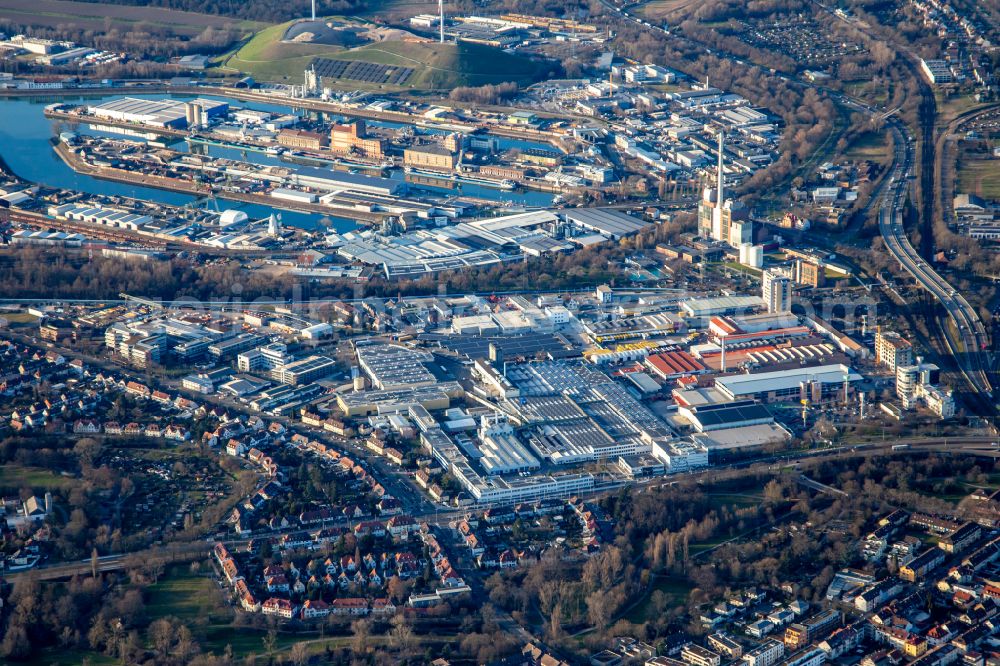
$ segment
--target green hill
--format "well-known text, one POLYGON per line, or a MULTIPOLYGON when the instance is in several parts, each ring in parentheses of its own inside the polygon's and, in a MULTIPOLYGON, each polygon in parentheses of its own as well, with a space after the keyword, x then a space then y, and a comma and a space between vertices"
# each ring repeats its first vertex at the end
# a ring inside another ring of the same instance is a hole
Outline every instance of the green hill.
POLYGON ((499 49, 483 45, 467 43, 409 42, 380 42, 342 52, 332 57, 336 59, 354 60, 412 68, 416 71, 407 83, 410 87, 428 89, 449 89, 460 86, 475 86, 513 81, 525 86, 537 80, 544 72, 544 64, 526 58, 506 53, 499 49))
MULTIPOLYGON (((513 81, 525 86, 537 80, 547 71, 544 64, 522 57, 505 53, 499 49, 479 44, 393 41, 374 42, 352 49, 320 44, 282 42, 282 38, 290 24, 286 23, 265 29, 219 63, 221 67, 251 75, 262 81, 300 83, 303 73, 315 56, 413 68, 414 72, 406 83, 405 88, 446 90, 461 86, 475 86, 513 81)), ((379 87, 344 78, 343 85, 358 88, 379 87)))
POLYGON ((281 82, 291 80, 297 83, 301 83, 304 71, 315 56, 332 57, 345 50, 334 46, 283 42, 282 39, 292 22, 272 26, 259 32, 245 44, 221 60, 219 67, 252 75, 259 80, 281 82))

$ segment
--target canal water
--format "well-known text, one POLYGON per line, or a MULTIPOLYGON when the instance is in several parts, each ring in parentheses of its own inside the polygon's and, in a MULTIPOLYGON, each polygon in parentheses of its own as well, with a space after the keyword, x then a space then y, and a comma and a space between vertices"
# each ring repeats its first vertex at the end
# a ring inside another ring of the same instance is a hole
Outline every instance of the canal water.
MULTIPOLYGON (((71 126, 63 121, 47 119, 43 114, 45 106, 52 103, 96 103, 128 94, 124 90, 121 95, 83 98, 71 95, 63 95, 32 98, 11 98, 0 100, 0 154, 14 173, 26 181, 97 195, 118 195, 175 205, 186 205, 195 201, 195 197, 186 194, 103 180, 75 172, 58 157, 48 141, 63 131, 113 136, 102 132, 97 132, 84 125, 71 126)), ((503 205, 544 207, 551 204, 553 194, 532 191, 508 192, 472 184, 456 184, 444 182, 445 187, 411 184, 410 190, 419 196, 420 191, 439 196, 466 196, 494 200, 503 205)), ((358 227, 357 222, 351 219, 315 213, 307 213, 242 202, 230 201, 220 198, 216 203, 220 209, 243 209, 252 219, 264 218, 275 212, 280 214, 284 223, 306 229, 315 229, 323 225, 341 233, 358 227)), ((275 156, 199 144, 194 150, 209 155, 266 164, 286 164, 275 156)), ((248 103, 213 97, 240 106, 286 114, 292 107, 258 102, 248 103)), ((548 147, 543 145, 499 137, 503 148, 548 147)), ((134 95, 149 99, 167 98, 188 99, 192 96, 155 94, 134 95)), ((182 141, 172 147, 177 150, 189 150, 189 143, 182 141)), ((392 178, 404 179, 406 174, 394 169, 392 178)), ((418 133, 426 134, 434 131, 422 129, 418 133)), ((398 126, 392 122, 384 126, 398 126)), ((340 120, 331 116, 327 120, 340 120)))

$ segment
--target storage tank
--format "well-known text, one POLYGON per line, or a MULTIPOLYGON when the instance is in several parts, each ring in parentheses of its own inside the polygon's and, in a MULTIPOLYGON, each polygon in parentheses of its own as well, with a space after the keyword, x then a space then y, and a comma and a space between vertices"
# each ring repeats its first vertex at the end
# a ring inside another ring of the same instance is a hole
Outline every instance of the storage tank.
POLYGON ((744 243, 740 245, 739 254, 739 259, 741 264, 749 267, 760 268, 763 266, 763 246, 759 245, 753 245, 749 243, 744 243))
POLYGON ((249 216, 244 212, 239 210, 227 209, 220 214, 219 221, 219 226, 224 227, 247 222, 249 216))

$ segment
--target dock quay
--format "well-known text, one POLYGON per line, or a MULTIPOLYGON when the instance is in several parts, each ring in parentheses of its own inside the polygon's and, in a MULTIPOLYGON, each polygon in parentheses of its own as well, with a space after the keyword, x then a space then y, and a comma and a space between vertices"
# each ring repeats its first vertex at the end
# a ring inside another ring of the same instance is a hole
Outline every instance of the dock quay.
POLYGON ((62 142, 57 142, 54 147, 57 154, 70 168, 79 173, 107 180, 183 193, 199 197, 214 196, 225 199, 302 212, 351 218, 366 223, 373 224, 380 223, 385 216, 381 213, 303 202, 286 202, 261 194, 224 190, 187 181, 157 175, 143 174, 112 167, 96 166, 87 163, 62 142))

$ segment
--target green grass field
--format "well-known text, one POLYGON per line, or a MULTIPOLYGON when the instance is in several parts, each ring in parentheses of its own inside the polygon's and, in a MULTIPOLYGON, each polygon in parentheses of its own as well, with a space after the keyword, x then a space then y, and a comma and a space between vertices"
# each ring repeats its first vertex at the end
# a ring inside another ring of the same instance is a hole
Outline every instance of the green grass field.
POLYGON ((313 57, 321 56, 330 57, 344 51, 341 47, 307 44, 282 44, 281 39, 292 22, 267 27, 259 32, 245 44, 234 52, 220 61, 225 67, 250 74, 261 80, 280 81, 292 79, 300 83, 304 71, 313 57))
POLYGON ((866 132, 855 137, 844 153, 846 159, 858 161, 866 160, 870 160, 878 162, 885 162, 889 160, 889 148, 886 135, 880 133, 870 132, 866 132))
POLYGON ((957 192, 976 194, 986 199, 995 200, 1000 200, 1000 160, 994 159, 962 159, 959 167, 957 192))
POLYGON ((75 483, 74 479, 65 477, 46 469, 23 466, 11 463, 0 466, 0 488, 15 490, 24 487, 41 490, 58 489, 75 483))
POLYGON ((709 500, 713 509, 719 509, 725 506, 736 506, 742 508, 759 504, 764 499, 761 493, 721 493, 719 494, 709 493, 709 500))
POLYGON ((154 619, 171 616, 186 620, 199 617, 209 617, 214 607, 212 600, 217 588, 216 584, 207 576, 195 575, 181 568, 175 568, 150 588, 146 608, 148 615, 154 619))
POLYGON ((82 666, 85 662, 92 666, 111 666, 121 664, 120 660, 99 653, 86 650, 69 650, 62 648, 48 648, 43 650, 34 658, 26 662, 20 662, 25 666, 82 666))
POLYGON ((691 5, 697 4, 697 0, 651 0, 635 8, 634 12, 646 17, 653 19, 666 19, 675 18, 675 14, 687 12, 691 5))
MULTIPOLYGON (((249 654, 262 654, 265 631, 246 628, 234 628, 231 623, 232 611, 227 607, 219 608, 214 601, 219 593, 217 583, 206 575, 193 574, 185 567, 174 567, 154 585, 149 588, 146 609, 150 621, 161 618, 173 616, 181 620, 195 632, 203 651, 218 654, 222 653, 228 644, 232 649, 235 657, 241 658, 249 654)), ((279 635, 275 646, 278 651, 286 649, 296 642, 295 637, 279 635)))
MULTIPOLYGON (((263 81, 301 81, 304 71, 316 56, 414 68, 415 72, 404 87, 384 85, 385 89, 432 89, 445 90, 460 86, 475 86, 512 81, 525 85, 532 83, 542 74, 543 66, 529 59, 507 54, 498 49, 478 44, 388 41, 372 43, 352 49, 305 43, 286 43, 281 41, 290 24, 286 23, 262 30, 235 52, 219 60, 220 67, 245 73, 263 81)), ((344 79, 341 84, 360 89, 375 89, 384 87, 379 84, 344 79)))

